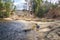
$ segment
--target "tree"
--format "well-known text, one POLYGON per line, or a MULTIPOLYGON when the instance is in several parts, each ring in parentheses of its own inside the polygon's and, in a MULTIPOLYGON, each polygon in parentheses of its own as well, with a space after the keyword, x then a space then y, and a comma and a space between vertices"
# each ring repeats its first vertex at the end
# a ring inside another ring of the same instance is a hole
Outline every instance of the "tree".
POLYGON ((35 7, 35 10, 37 13, 40 7, 41 0, 34 0, 35 4, 34 3, 35 7))
POLYGON ((47 13, 51 7, 53 9, 57 7, 57 5, 52 3, 51 4, 51 0, 50 1, 49 3, 48 0, 47 0, 43 2, 43 0, 34 0, 33 3, 33 11, 35 15, 35 16, 39 17, 43 17, 45 13, 47 13), (43 7, 42 5, 43 3, 43 7))
POLYGON ((58 0, 58 4, 60 5, 60 0, 58 0))
POLYGON ((42 1, 43 0, 34 0, 33 3, 33 9, 32 9, 36 16, 37 15, 38 15, 40 8, 42 1))
POLYGON ((13 0, 0 0, 0 18, 9 17, 11 12, 13 9, 13 0))

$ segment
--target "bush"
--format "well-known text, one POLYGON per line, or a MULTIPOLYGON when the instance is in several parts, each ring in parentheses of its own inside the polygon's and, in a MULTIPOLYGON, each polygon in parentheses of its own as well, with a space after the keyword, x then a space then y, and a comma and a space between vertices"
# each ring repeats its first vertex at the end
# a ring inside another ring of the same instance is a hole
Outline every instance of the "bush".
POLYGON ((45 13, 47 13, 49 10, 45 7, 41 7, 38 11, 36 15, 38 17, 43 17, 45 13))
POLYGON ((16 9, 14 8, 13 7, 13 1, 11 0, 7 0, 3 1, 5 0, 0 0, 0 18, 5 18, 10 16, 12 10, 16 9))

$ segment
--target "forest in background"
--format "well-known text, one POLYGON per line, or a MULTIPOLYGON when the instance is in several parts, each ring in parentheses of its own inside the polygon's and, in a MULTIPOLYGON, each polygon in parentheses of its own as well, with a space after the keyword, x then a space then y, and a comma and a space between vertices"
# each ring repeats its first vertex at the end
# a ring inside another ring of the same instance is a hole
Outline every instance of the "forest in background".
MULTIPOLYGON (((37 17, 42 18, 42 17, 51 18, 59 18, 60 16, 60 10, 59 12, 60 8, 60 1, 57 1, 59 2, 54 4, 50 2, 49 2, 46 0, 47 1, 39 0, 32 0, 31 2, 30 0, 31 7, 30 7, 32 11, 28 10, 37 17)), ((16 6, 12 3, 14 3, 14 0, 7 0, 3 1, 5 0, 0 0, 0 18, 5 18, 11 16, 11 13, 12 15, 14 11, 15 13, 16 6)), ((28 0, 26 0, 26 1, 27 1, 28 0)), ((51 1, 52 1, 53 0, 51 0, 51 1)))

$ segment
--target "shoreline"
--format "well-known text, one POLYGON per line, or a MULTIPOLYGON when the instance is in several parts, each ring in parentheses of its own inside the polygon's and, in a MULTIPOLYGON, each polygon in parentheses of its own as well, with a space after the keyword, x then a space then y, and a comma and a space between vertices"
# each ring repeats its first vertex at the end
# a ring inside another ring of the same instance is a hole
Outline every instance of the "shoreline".
POLYGON ((19 17, 17 18, 0 18, 0 22, 3 21, 22 21, 20 20, 24 21, 35 22, 59 22, 60 24, 60 20, 51 19, 41 18, 27 18, 23 17, 19 17))

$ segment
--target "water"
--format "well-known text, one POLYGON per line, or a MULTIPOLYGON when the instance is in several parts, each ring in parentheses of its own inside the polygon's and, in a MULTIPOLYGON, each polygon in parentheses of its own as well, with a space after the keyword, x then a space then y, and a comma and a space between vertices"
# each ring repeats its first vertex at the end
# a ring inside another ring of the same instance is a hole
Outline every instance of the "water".
POLYGON ((29 39, 28 36, 28 35, 32 35, 31 32, 32 31, 25 32, 23 31, 25 26, 26 26, 24 23, 20 22, 0 22, 0 40, 26 40, 31 40, 31 38, 29 39))

